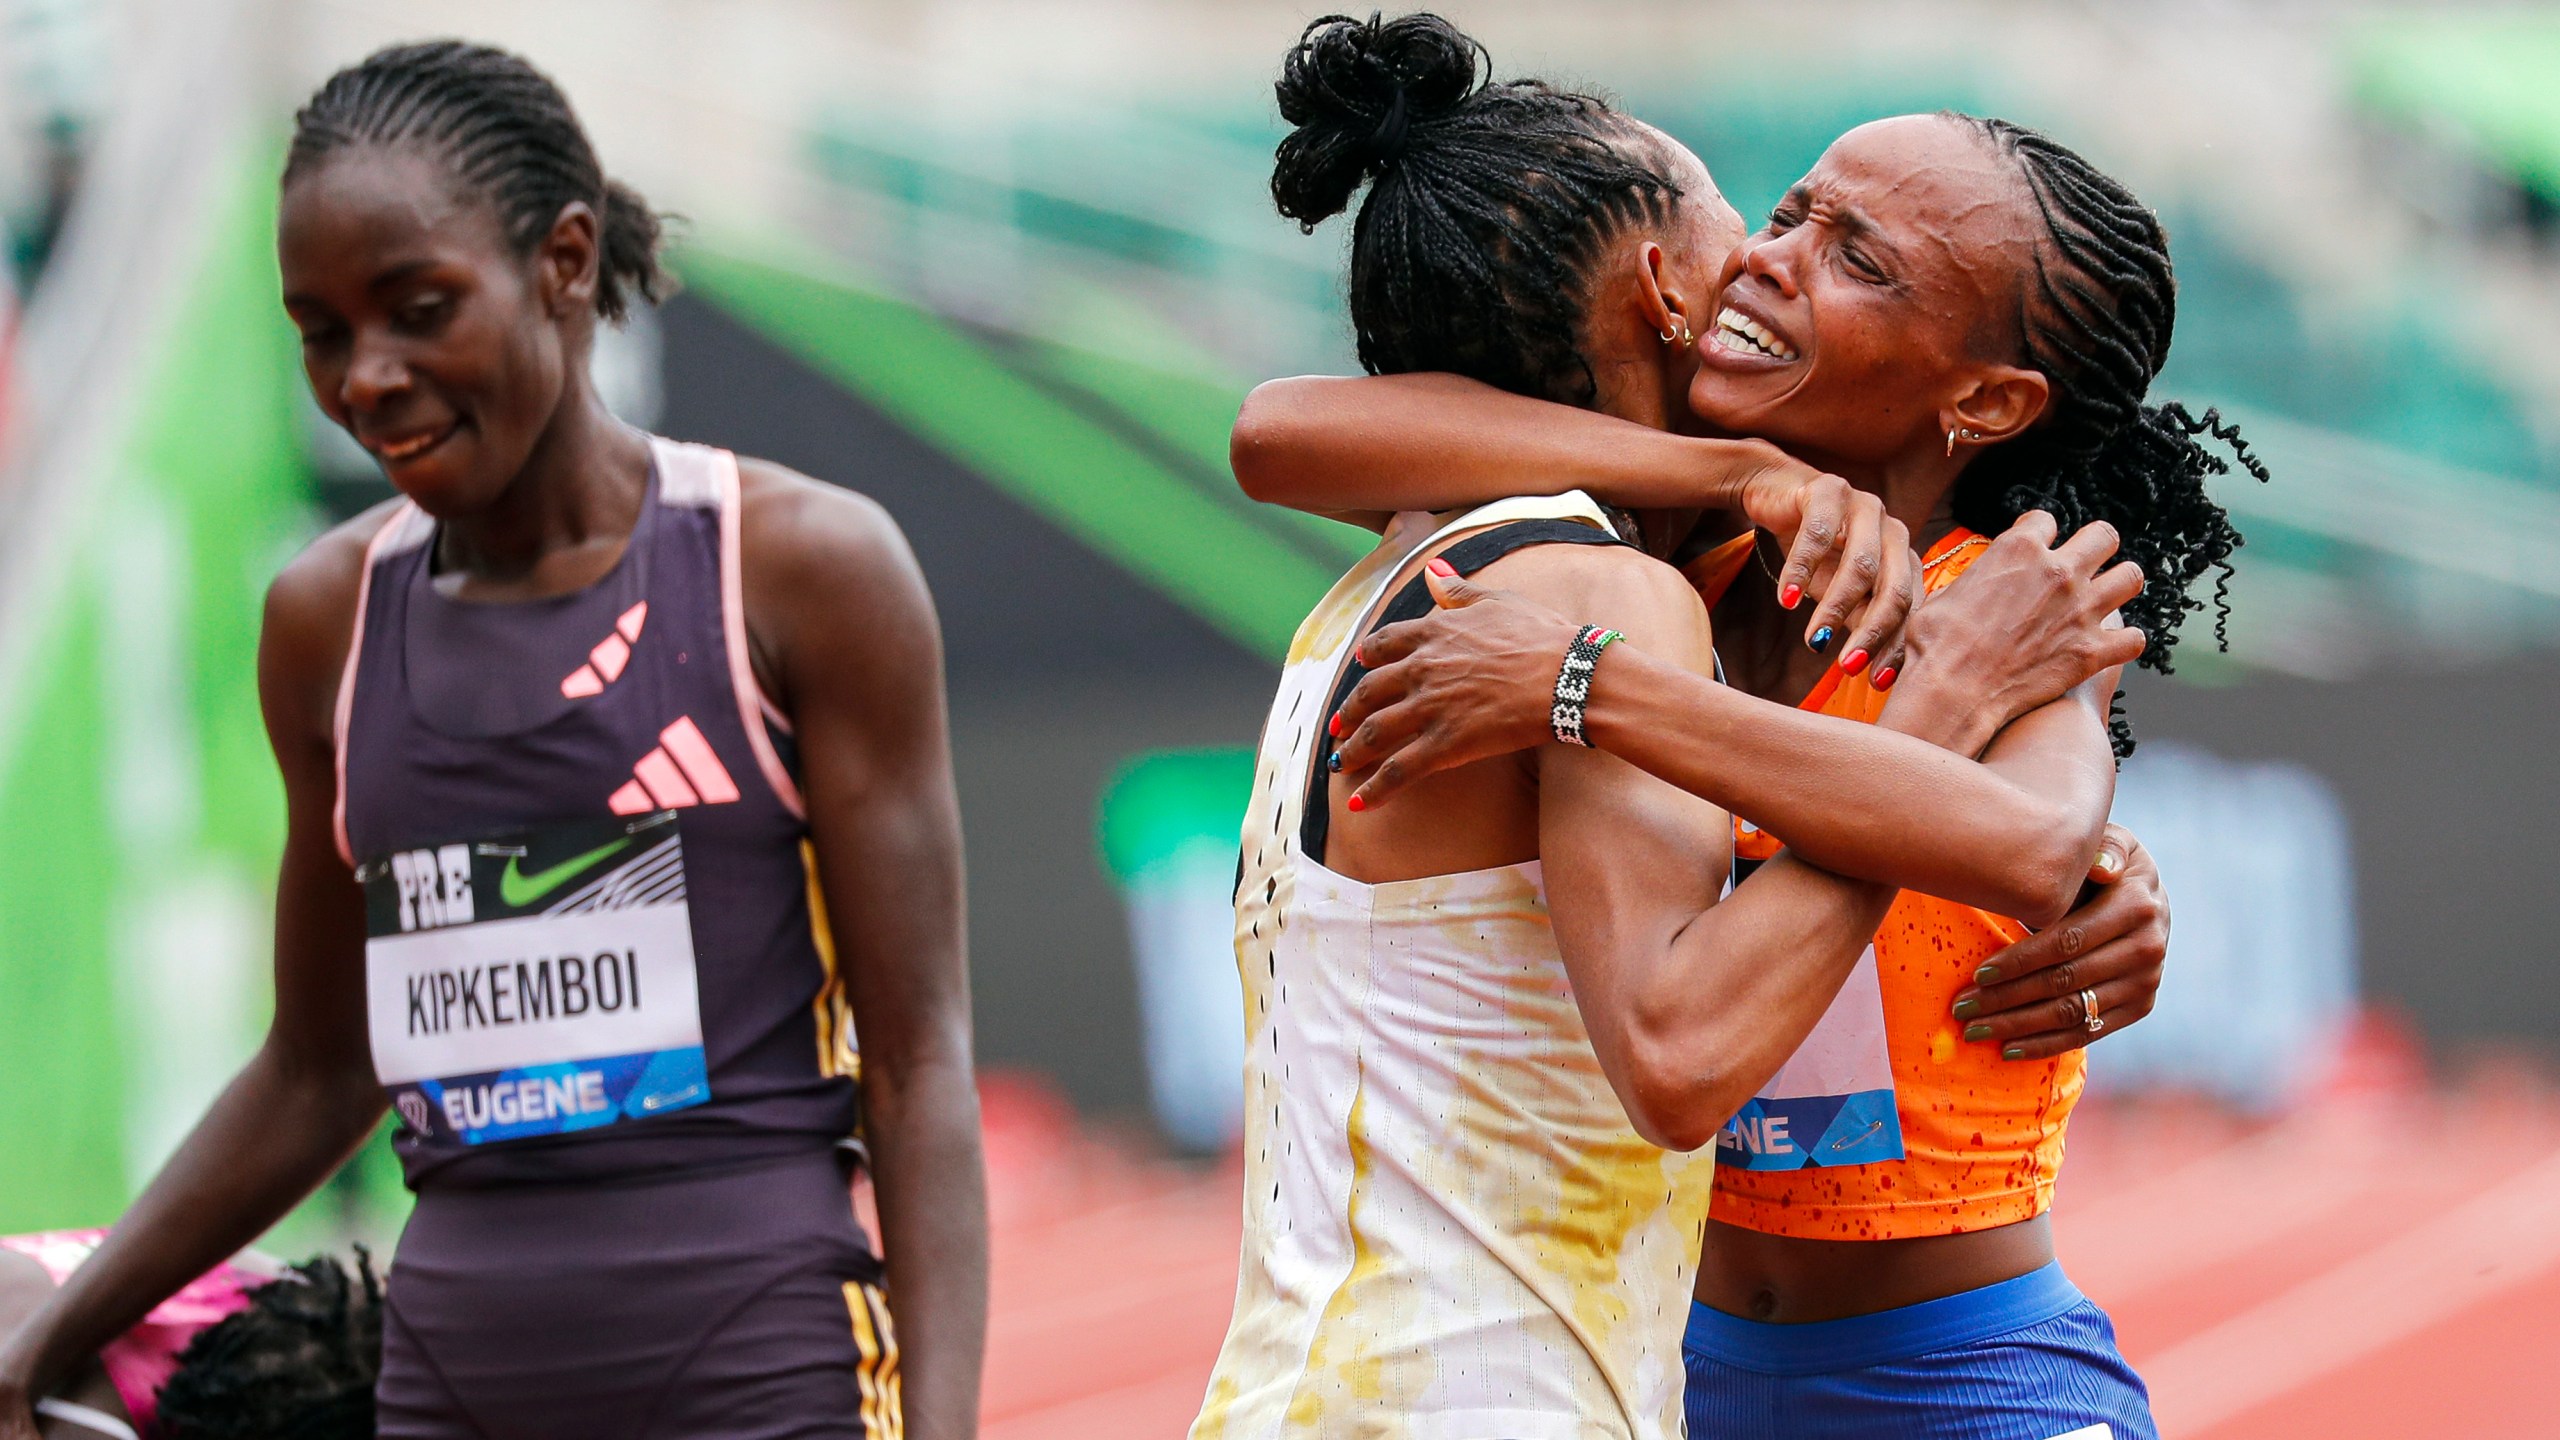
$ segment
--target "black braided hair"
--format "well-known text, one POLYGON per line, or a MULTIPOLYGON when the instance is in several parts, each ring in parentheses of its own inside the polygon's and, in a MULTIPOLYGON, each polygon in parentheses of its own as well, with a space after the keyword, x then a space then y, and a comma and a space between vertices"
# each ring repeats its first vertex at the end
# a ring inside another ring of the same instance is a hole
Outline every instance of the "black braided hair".
POLYGON ((463 182, 490 201, 519 254, 530 254, 570 202, 586 202, 598 215, 601 252, 595 309, 608 322, 623 319, 635 295, 654 303, 672 287, 658 262, 661 220, 633 190, 604 176, 592 145, 564 94, 546 75, 512 53, 454 39, 387 47, 334 74, 298 112, 283 177, 286 183, 338 149, 356 145, 416 145, 443 160, 463 182))
MULTIPOLYGON (((2185 614, 2205 607, 2189 590, 2209 569, 2216 572, 2213 601, 2217 647, 2227 649, 2229 557, 2243 539, 2205 488, 2207 477, 2229 473, 2230 462, 2201 442, 2219 440, 2247 473, 2263 483, 2270 475, 2233 427, 2210 408, 2199 417, 2179 403, 2145 404, 2149 387, 2167 360, 2175 320, 2176 290, 2165 230, 2155 213, 2083 157, 2036 131, 1999 119, 1952 114, 2017 164, 2048 231, 2018 323, 2023 363, 2049 377, 2049 408, 2026 433, 1978 453, 1952 492, 1954 518, 1969 529, 1995 534, 2031 508, 2051 512, 2065 535, 2095 520, 2109 521, 2123 537, 2120 557, 2141 565, 2147 584, 2124 613, 2148 638, 2140 663, 2166 675, 2185 614)), ((2118 705, 2109 727, 2118 758, 2132 754, 2134 739, 2118 705)))
POLYGON ((247 1307, 201 1332, 188 1344, 158 1399, 158 1431, 169 1440, 368 1440, 375 1434, 375 1386, 381 1358, 382 1288, 361 1245, 354 1275, 326 1255, 293 1268, 293 1274, 250 1291, 247 1307))
POLYGON ((1484 48, 1438 15, 1418 13, 1384 21, 1375 13, 1365 22, 1339 14, 1316 19, 1286 56, 1276 90, 1281 116, 1296 128, 1278 146, 1271 186, 1277 209, 1307 230, 1344 209, 1364 181, 1371 187, 1354 223, 1348 294, 1361 362, 1371 373, 1453 371, 1513 392, 1581 406, 1593 404, 1598 386, 1581 348, 1586 271, 1602 244, 1632 220, 1666 218, 1681 190, 1664 172, 1658 139, 1598 98, 1527 79, 1487 84, 1484 48))

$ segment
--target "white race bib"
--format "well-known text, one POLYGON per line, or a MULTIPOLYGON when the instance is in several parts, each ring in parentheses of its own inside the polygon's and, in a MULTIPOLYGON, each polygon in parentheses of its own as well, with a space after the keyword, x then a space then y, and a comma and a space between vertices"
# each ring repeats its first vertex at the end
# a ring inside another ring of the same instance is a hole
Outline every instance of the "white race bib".
POLYGON ((1771 1081, 1717 1134, 1717 1164, 1749 1170, 1783 1170, 1814 1166, 1861 1165, 1902 1158, 1904 1152, 1886 1038, 1876 955, 1870 944, 1812 1032, 1771 1081))
POLYGON ((474 1144, 592 1128, 698 1105, 709 1099, 681 837, 672 811, 647 816, 576 823, 496 840, 451 843, 394 853, 360 869, 368 911, 367 994, 374 1067, 411 1132, 474 1144))

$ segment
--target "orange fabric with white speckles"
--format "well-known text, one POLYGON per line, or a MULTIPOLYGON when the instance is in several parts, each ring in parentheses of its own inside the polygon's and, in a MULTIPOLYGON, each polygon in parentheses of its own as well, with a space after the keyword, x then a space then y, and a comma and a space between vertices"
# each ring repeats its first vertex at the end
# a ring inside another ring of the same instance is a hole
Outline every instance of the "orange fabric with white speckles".
MULTIPOLYGON (((1871 1165, 1754 1171, 1719 1166, 1714 1183, 1712 1218, 1753 1230, 1806 1239, 1875 1240, 1969 1232, 2024 1221, 2048 1210, 2063 1156, 2065 1123, 2083 1088, 2086 1063, 2078 1050, 2047 1061, 2004 1062, 1993 1044, 1964 1041, 1949 1008, 1983 961, 2028 933, 2013 919, 1906 891, 1890 909, 1874 940, 1905 1158, 1871 1165)), ((1844 677, 1835 667, 1804 702, 1804 708, 1872 723, 1886 698, 1860 677, 1844 677)), ((1926 589, 1933 593, 1952 581, 1983 550, 1981 538, 1959 529, 1931 548, 1926 589)), ((1737 828, 1737 855, 1764 859, 1779 847, 1769 834, 1737 828)))

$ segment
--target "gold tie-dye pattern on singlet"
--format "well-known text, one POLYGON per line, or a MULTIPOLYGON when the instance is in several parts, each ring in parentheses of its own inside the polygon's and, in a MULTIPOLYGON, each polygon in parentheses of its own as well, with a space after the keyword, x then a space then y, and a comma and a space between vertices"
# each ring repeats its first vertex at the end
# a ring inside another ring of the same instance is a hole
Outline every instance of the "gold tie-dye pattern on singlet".
MULTIPOLYGON (((1635 1134, 1598 1064, 1557 951, 1535 863, 1377 886, 1357 884, 1297 855, 1301 803, 1341 655, 1391 578, 1436 527, 1406 524, 1339 584, 1302 626, 1265 732, 1245 828, 1236 928, 1247 1032, 1244 1239, 1234 1318, 1193 1433, 1195 1440, 1404 1435, 1609 1436, 1661 1440, 1680 1434, 1680 1340, 1711 1171, 1709 1156, 1666 1153, 1635 1134)), ((1448 530, 1554 514, 1597 519, 1596 509, 1569 497, 1477 511, 1448 530)))

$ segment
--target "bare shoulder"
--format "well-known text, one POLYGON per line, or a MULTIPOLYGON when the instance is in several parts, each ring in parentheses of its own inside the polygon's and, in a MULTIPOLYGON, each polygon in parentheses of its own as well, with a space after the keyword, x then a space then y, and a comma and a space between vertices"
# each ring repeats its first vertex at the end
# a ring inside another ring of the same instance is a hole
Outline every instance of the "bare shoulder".
POLYGON ((271 717, 278 702, 290 702, 297 717, 308 723, 310 707, 331 703, 352 635, 369 547, 405 502, 395 499, 377 505, 327 531, 310 542, 285 565, 268 586, 260 653, 261 685, 267 690, 271 717))
POLYGON ((376 536, 406 502, 395 498, 376 505, 316 536, 281 569, 268 588, 269 623, 301 627, 332 621, 343 627, 352 623, 355 601, 361 585, 368 550, 376 536))
POLYGON ((740 457, 742 562, 750 588, 775 597, 796 593, 886 605, 924 601, 923 580, 905 536, 887 510, 869 497, 809 477, 769 461, 740 457))
POLYGON ((1635 644, 1660 657, 1712 671, 1711 632, 1705 605, 1685 577, 1668 564, 1629 546, 1550 544, 1518 550, 1488 566, 1476 576, 1481 583, 1519 593, 1579 621, 1620 630, 1635 644))

